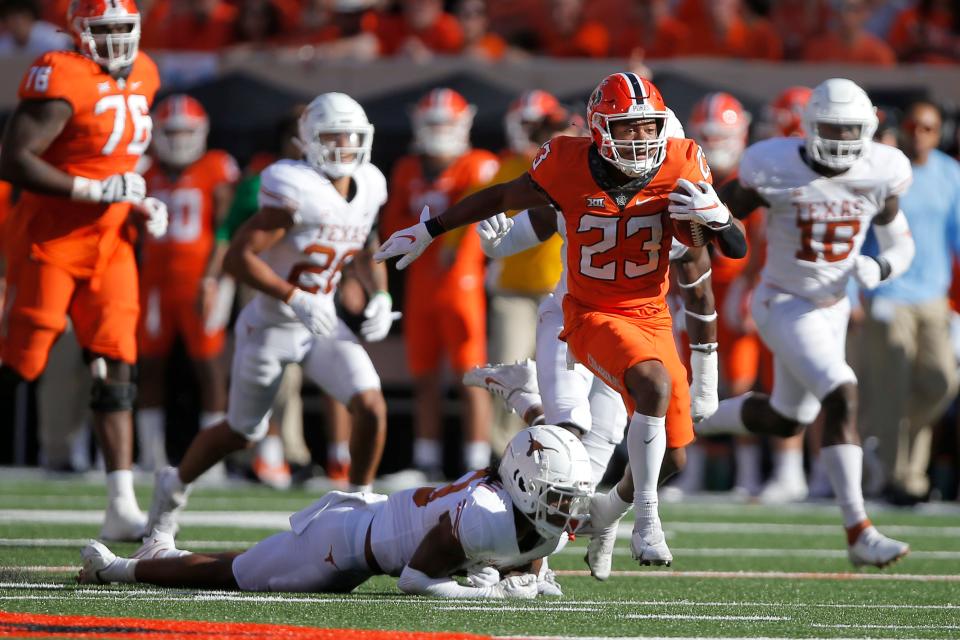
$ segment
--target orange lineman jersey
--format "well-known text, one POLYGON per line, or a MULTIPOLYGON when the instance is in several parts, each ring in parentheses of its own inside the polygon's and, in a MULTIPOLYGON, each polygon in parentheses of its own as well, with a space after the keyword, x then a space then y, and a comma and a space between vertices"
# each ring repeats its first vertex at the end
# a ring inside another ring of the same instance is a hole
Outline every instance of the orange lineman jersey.
POLYGON ((666 158, 651 181, 637 193, 618 202, 598 185, 590 169, 592 153, 594 162, 607 163, 596 152, 591 138, 560 136, 544 144, 532 165, 530 176, 563 214, 566 228, 567 274, 568 293, 578 304, 598 311, 617 312, 652 304, 665 308, 665 298, 668 288, 669 251, 673 234, 668 211, 668 197, 681 177, 695 182, 711 179, 702 151, 696 143, 688 139, 668 139, 666 158))
MULTIPOLYGON (((71 106, 73 113, 63 130, 42 155, 43 159, 68 174, 96 179, 132 170, 150 143, 152 123, 149 113, 159 82, 157 67, 145 53, 139 53, 126 80, 116 80, 90 59, 77 53, 60 51, 42 54, 28 70, 18 90, 21 100, 63 100, 71 106)), ((15 243, 33 258, 59 266, 75 277, 90 278, 102 272, 121 241, 121 233, 130 210, 128 203, 105 204, 76 202, 65 198, 24 191, 13 214, 10 233, 15 235, 15 243)))
MULTIPOLYGON (((499 163, 495 155, 488 151, 475 149, 467 152, 456 160, 433 180, 429 182, 424 176, 421 156, 412 155, 401 158, 394 167, 390 182, 390 196, 385 208, 381 224, 383 237, 387 237, 395 231, 417 223, 423 206, 429 205, 431 217, 436 217, 464 196, 471 188, 488 183, 498 170, 499 163)), ((482 272, 485 259, 478 237, 470 228, 447 234, 437 242, 433 242, 422 255, 408 267, 408 291, 433 291, 445 283, 454 283, 464 278, 476 280, 475 286, 482 287, 482 272), (445 250, 457 249, 452 265, 442 264, 442 256, 445 250)))
POLYGON ((169 226, 166 235, 159 239, 145 235, 140 269, 142 286, 144 290, 153 285, 162 285, 163 295, 169 298, 193 300, 197 294, 199 281, 202 277, 214 243, 215 221, 214 190, 222 184, 236 182, 240 173, 235 161, 228 153, 218 150, 209 150, 197 161, 172 178, 156 162, 145 174, 149 194, 167 203, 169 215, 169 226))

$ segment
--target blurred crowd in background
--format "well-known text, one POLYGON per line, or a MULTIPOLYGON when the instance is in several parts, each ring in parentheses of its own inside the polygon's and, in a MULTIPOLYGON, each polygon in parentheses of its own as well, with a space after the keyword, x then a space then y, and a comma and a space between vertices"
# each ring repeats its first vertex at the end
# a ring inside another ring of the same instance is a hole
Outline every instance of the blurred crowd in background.
MULTIPOLYGON (((949 64, 960 62, 960 3, 952 0, 588 0, 140 0, 138 4, 144 18, 141 46, 148 50, 221 52, 227 48, 303 48, 302 55, 324 58, 368 60, 379 57, 402 57, 423 62, 435 55, 465 55, 492 61, 528 56, 658 59, 696 56, 770 60, 828 61, 883 65, 915 62, 949 64)), ((35 53, 62 47, 64 18, 70 0, 3 0, 0 4, 0 54, 35 53)))
MULTIPOLYGON (((508 2, 417 0, 156 0, 144 2, 144 49, 221 51, 225 47, 313 47, 316 55, 362 59, 393 55, 424 61, 434 54, 462 54, 488 59, 533 55, 631 58, 635 71, 647 59, 705 56, 894 64, 900 62, 952 63, 960 60, 960 1, 782 1, 696 0, 519 0, 508 2)), ((960 354, 960 280, 953 272, 960 250, 960 165, 956 160, 956 125, 930 102, 883 108, 877 140, 900 147, 913 162, 914 184, 901 201, 919 248, 909 273, 866 297, 857 291, 847 350, 862 382, 861 431, 865 438, 866 494, 897 504, 958 499, 960 444, 957 395, 960 354)), ((404 370, 384 378, 389 412, 388 447, 381 473, 415 470, 415 479, 437 480, 488 464, 521 424, 481 391, 458 384, 463 372, 486 362, 509 362, 533 356, 537 305, 560 278, 559 238, 511 258, 489 262, 474 231, 449 235, 405 273, 391 273, 391 291, 405 316, 373 359, 404 370), (406 382, 391 388, 388 377, 406 382)), ((145 167, 153 192, 166 191, 171 199, 171 233, 195 243, 203 268, 181 278, 177 305, 198 317, 158 334, 150 283, 168 283, 175 257, 145 243, 141 250, 142 294, 140 397, 136 423, 139 468, 149 470, 177 460, 194 432, 223 414, 231 345, 229 319, 250 295, 240 286, 236 295, 210 256, 223 251, 236 229, 257 210, 258 173, 272 161, 300 154, 292 143, 299 109, 277 122, 273 143, 239 169, 226 153, 206 149, 211 122, 199 101, 172 95, 154 110, 154 167, 145 167), (200 177, 206 207, 191 208, 188 198, 177 202, 171 177, 192 171, 200 177)), ((424 203, 436 211, 487 184, 513 179, 527 169, 540 144, 556 134, 581 135, 583 105, 564 105, 548 93, 533 89, 515 97, 503 121, 505 149, 471 147, 475 108, 453 89, 433 89, 410 110, 411 154, 381 169, 390 176, 389 196, 378 231, 382 237, 414 222, 424 203)), ((351 416, 342 405, 311 390, 302 395, 299 370, 290 365, 274 411, 270 434, 249 457, 232 460, 228 472, 248 475, 280 489, 321 476, 325 487, 347 481, 351 416)), ((805 442, 705 439, 690 448, 688 469, 668 488, 668 495, 731 490, 755 500, 786 502, 829 496, 829 484, 817 464, 816 434, 805 442)), ((41 382, 26 388, 15 416, 14 442, 0 443, 1 463, 37 463, 55 470, 85 470, 94 464, 88 426, 86 373, 77 345, 68 337, 59 341, 41 382)), ((721 398, 771 386, 770 358, 749 320, 749 297, 763 263, 763 213, 749 217, 750 256, 742 262, 716 259, 712 275, 720 321, 721 398)), ((685 130, 704 147, 718 183, 734 178, 740 154, 749 142, 772 136, 801 136, 800 115, 810 90, 795 86, 752 115, 729 93, 709 93, 695 106, 685 130)), ((57 29, 67 3, 0 0, 0 52, 36 52, 70 46, 57 29)), ((346 269, 340 289, 341 314, 355 323, 365 303, 363 289, 346 269)), ((18 194, 0 183, 0 224, 18 194)))

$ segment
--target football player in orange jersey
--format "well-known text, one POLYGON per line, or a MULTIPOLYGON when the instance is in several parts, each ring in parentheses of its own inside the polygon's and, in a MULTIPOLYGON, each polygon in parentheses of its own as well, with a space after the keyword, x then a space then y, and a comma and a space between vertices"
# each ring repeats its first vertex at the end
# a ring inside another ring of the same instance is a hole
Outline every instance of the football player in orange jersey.
POLYGON ((133 494, 131 411, 136 393, 131 370, 136 358, 136 328, 138 312, 137 275, 133 247, 125 226, 132 210, 151 235, 162 236, 166 229, 166 208, 160 200, 146 197, 145 181, 133 169, 150 142, 152 123, 149 112, 159 81, 156 65, 139 51, 140 15, 133 0, 74 0, 66 17, 78 52, 50 52, 40 56, 28 70, 19 88, 20 101, 5 131, 0 176, 23 190, 7 231, 9 293, 0 335, 1 386, 9 394, 20 381, 36 379, 45 367, 50 347, 64 328, 69 313, 94 377, 91 405, 95 415, 95 427, 105 459, 109 500, 101 537, 113 539, 139 539, 145 520, 133 494))
POLYGON ((207 263, 214 244, 214 231, 224 217, 232 199, 233 186, 239 177, 239 169, 231 156, 223 151, 207 149, 209 119, 201 104, 187 95, 175 94, 164 99, 153 112, 155 122, 153 152, 156 161, 145 174, 149 192, 165 202, 170 213, 168 233, 161 239, 146 238, 143 247, 140 272, 141 313, 139 330, 140 368, 140 395, 137 420, 141 467, 148 470, 166 467, 164 397, 165 363, 176 336, 182 339, 196 372, 201 403, 200 427, 205 428, 221 422, 226 408, 226 373, 219 357, 223 348, 226 313, 211 313, 203 318, 197 300, 207 263))
POLYGON ((631 73, 617 73, 604 78, 590 97, 587 116, 591 138, 557 137, 544 144, 529 172, 511 182, 496 185, 465 198, 439 216, 395 233, 383 245, 376 259, 402 256, 396 267, 403 269, 424 252, 437 235, 503 211, 553 204, 564 217, 567 236, 568 292, 564 299, 564 338, 576 359, 621 393, 632 415, 627 439, 635 490, 636 519, 631 545, 634 558, 644 564, 668 564, 672 559, 660 525, 656 488, 666 448, 679 451, 693 440, 688 379, 672 338, 672 321, 664 299, 668 281, 668 252, 673 234, 671 219, 711 226, 723 251, 734 258, 746 255, 746 240, 710 184, 710 172, 701 149, 690 139, 667 139, 668 109, 654 84, 631 73), (686 412, 686 429, 674 429, 666 442, 665 417, 668 412, 686 412))
MULTIPOLYGON (((439 242, 408 272, 404 305, 404 335, 409 368, 415 379, 416 415, 415 427, 414 464, 432 479, 440 477, 442 460, 441 439, 441 358, 446 354, 458 382, 466 371, 486 362, 486 302, 484 288, 484 258, 477 235, 460 230, 439 242)), ((450 89, 434 89, 418 102, 412 114, 416 152, 397 161, 390 179, 390 196, 384 211, 382 226, 386 234, 414 223, 427 207, 435 215, 443 212, 472 188, 490 181, 500 166, 492 152, 470 148, 469 135, 475 109, 458 93, 450 89)), ((490 401, 484 390, 458 385, 463 405, 464 461, 468 469, 487 466, 490 455, 489 432, 490 401)))

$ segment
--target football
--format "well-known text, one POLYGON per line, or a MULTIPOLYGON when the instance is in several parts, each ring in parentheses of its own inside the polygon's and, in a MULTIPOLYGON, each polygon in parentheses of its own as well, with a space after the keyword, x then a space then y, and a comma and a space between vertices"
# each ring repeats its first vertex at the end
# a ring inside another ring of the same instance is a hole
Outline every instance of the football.
POLYGON ((717 233, 705 225, 691 221, 670 219, 673 227, 673 233, 679 242, 689 247, 701 247, 708 243, 717 233))

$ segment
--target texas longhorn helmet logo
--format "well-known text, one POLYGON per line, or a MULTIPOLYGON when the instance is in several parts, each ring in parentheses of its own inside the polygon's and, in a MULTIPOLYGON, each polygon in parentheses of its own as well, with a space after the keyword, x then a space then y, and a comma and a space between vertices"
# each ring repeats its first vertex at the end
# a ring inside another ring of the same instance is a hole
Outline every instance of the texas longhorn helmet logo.
POLYGON ((558 451, 557 449, 545 446, 533 437, 532 434, 528 434, 529 441, 526 456, 531 457, 535 452, 539 452, 541 455, 548 450, 558 451))

